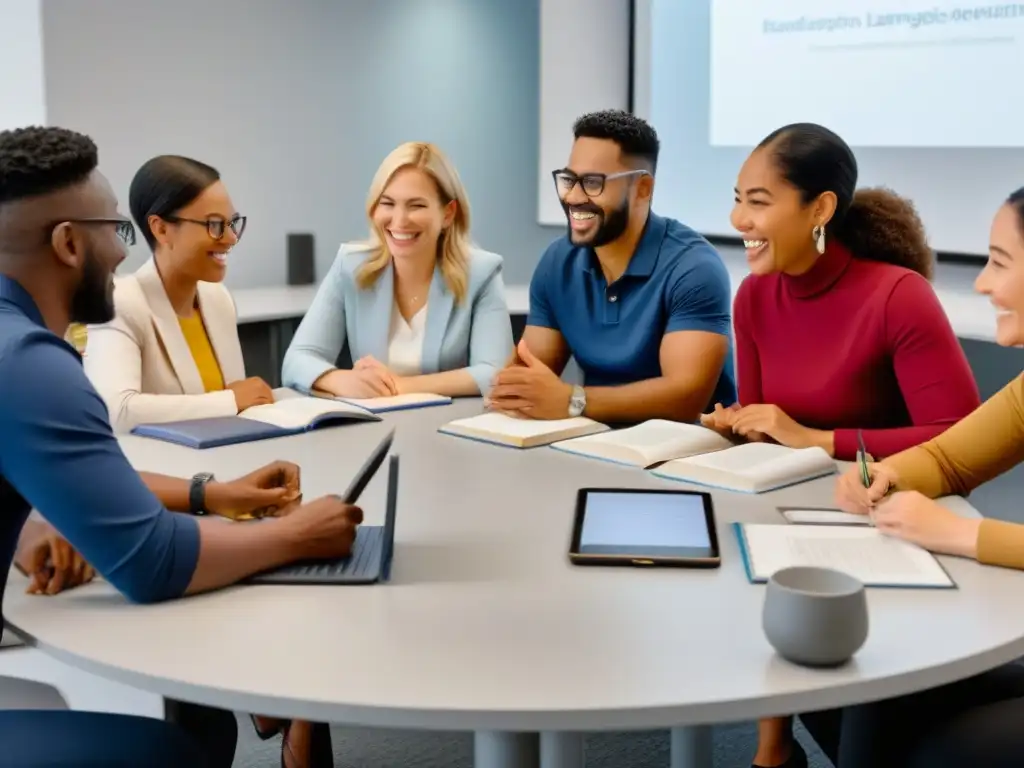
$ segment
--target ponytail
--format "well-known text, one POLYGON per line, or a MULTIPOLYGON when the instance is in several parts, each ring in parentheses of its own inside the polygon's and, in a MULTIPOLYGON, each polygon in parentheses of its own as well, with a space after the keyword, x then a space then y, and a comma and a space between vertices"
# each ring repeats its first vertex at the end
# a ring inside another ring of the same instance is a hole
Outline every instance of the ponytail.
POLYGON ((930 281, 933 277, 935 257, 929 245, 923 224, 912 202, 885 188, 857 189, 845 214, 828 227, 828 232, 859 258, 893 264, 915 271, 930 281))

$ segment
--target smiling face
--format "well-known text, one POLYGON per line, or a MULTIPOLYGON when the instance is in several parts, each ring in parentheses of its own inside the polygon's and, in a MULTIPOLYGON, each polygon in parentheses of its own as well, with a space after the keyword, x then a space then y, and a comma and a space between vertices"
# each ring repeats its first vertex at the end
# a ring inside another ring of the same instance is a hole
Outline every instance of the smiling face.
MULTIPOLYGON (((118 235, 118 226, 106 223, 82 228, 85 243, 80 281, 72 294, 70 317, 71 322, 86 324, 110 322, 115 316, 113 276, 117 268, 127 256, 126 243, 118 235)), ((117 199, 110 184, 104 176, 96 170, 83 187, 82 199, 95 208, 83 217, 113 221, 125 218, 117 211, 117 199)))
POLYGON ((220 180, 205 188, 194 200, 166 219, 154 215, 148 220, 151 230, 162 251, 169 257, 175 271, 196 281, 219 282, 225 278, 228 254, 238 240, 235 230, 229 225, 238 215, 225 186, 220 180))
POLYGON ((446 204, 442 201, 438 186, 429 174, 417 167, 403 167, 395 173, 385 187, 373 211, 372 219, 380 237, 394 258, 416 258, 433 259, 437 257, 438 241, 443 230, 452 224, 457 204, 454 200, 446 204))
POLYGON ((557 190, 568 221, 572 244, 598 248, 613 242, 622 236, 629 227, 633 210, 639 200, 649 198, 653 182, 651 176, 640 172, 628 163, 617 142, 607 139, 580 137, 574 142, 565 176, 570 182, 556 180, 557 190), (564 187, 576 180, 573 176, 580 178, 569 190, 564 187), (593 175, 594 179, 588 180, 588 175, 593 175))
POLYGON ((998 344, 1009 347, 1024 345, 1024 224, 1017 209, 1012 204, 1004 204, 994 218, 990 233, 989 260, 976 280, 975 288, 979 293, 988 296, 996 312, 996 340, 998 344))
POLYGON ((755 274, 766 274, 774 272, 800 273, 809 269, 817 257, 812 232, 814 227, 829 220, 835 208, 835 196, 831 193, 825 193, 817 199, 805 203, 802 193, 781 175, 774 161, 770 146, 753 151, 741 168, 735 190, 735 203, 730 217, 732 225, 742 236, 750 269, 755 274))

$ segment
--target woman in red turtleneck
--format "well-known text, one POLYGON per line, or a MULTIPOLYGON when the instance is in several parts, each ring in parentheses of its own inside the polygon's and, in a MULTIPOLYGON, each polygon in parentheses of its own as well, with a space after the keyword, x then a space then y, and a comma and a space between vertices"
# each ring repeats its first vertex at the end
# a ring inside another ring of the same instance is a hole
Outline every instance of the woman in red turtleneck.
MULTIPOLYGON (((820 446, 837 459, 850 460, 857 456, 857 431, 862 431, 866 449, 877 460, 933 438, 980 405, 979 391, 958 341, 931 286, 933 256, 912 204, 885 189, 855 191, 858 170, 851 150, 839 136, 816 124, 795 124, 775 131, 752 152, 740 171, 731 221, 743 237, 752 274, 742 282, 733 305, 739 404, 703 416, 703 424, 747 439, 769 439, 793 447, 820 446)), ((804 768, 807 759, 792 735, 790 717, 761 721, 755 767, 804 768)))

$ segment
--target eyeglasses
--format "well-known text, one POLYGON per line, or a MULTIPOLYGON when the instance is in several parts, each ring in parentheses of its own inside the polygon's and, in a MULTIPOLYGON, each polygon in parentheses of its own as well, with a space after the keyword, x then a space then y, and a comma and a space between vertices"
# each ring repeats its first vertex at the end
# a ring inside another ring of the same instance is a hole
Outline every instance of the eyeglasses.
MULTIPOLYGON (((116 218, 81 218, 77 219, 68 219, 63 221, 74 224, 93 225, 114 225, 117 237, 127 246, 133 246, 136 242, 136 231, 132 222, 128 219, 116 218)), ((58 226, 60 222, 53 226, 58 226)))
POLYGON ((235 215, 229 221, 219 216, 211 216, 204 220, 185 218, 174 216, 163 216, 163 220, 173 223, 190 223, 205 226, 210 237, 215 240, 220 240, 226 233, 226 229, 230 228, 234 234, 236 239, 240 239, 245 229, 247 217, 240 215, 235 215))
POLYGON ((596 197, 603 192, 607 181, 625 177, 649 174, 647 170, 639 169, 610 174, 596 173, 589 173, 578 175, 567 169, 553 171, 552 174, 558 194, 562 197, 567 196, 577 184, 580 184, 584 194, 590 197, 596 197))

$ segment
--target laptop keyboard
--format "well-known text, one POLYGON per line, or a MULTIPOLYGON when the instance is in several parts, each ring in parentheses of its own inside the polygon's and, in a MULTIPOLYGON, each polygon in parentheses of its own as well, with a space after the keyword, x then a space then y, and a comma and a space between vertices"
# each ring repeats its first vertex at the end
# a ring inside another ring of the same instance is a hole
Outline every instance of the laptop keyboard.
POLYGON ((379 562, 383 528, 375 526, 357 528, 357 533, 350 557, 337 560, 295 564, 281 569, 277 573, 327 580, 336 576, 359 577, 376 568, 379 562))

